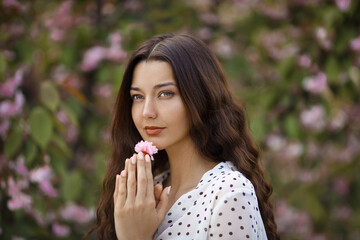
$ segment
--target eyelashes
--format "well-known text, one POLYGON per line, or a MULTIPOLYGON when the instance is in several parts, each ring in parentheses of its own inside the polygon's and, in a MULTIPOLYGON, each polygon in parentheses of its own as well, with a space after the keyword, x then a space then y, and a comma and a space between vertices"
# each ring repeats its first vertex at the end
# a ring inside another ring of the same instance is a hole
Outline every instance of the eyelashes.
POLYGON ((131 95, 131 99, 134 100, 139 100, 143 98, 140 94, 133 94, 135 95, 131 95))
POLYGON ((170 97, 174 95, 174 92, 170 91, 162 91, 164 92, 160 92, 159 97, 170 97))
MULTIPOLYGON (((159 98, 169 98, 175 95, 175 93, 171 91, 161 91, 158 95, 159 98)), ((144 96, 140 94, 133 94, 132 96, 131 94, 131 99, 134 101, 140 100, 144 99, 144 96)))

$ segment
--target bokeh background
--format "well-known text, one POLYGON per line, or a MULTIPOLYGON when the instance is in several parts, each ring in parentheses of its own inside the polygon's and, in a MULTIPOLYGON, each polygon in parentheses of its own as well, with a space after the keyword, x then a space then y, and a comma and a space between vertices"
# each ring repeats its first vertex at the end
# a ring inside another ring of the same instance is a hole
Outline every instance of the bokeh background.
POLYGON ((274 187, 273 199, 278 229, 283 239, 360 239, 360 1, 354 0, 153 0, 124 0, 42 1, 0 0, 0 239, 79 239, 90 227, 93 222, 107 161, 110 157, 109 138, 109 123, 114 102, 128 56, 143 41, 157 34, 166 32, 191 33, 206 42, 218 56, 235 93, 246 105, 254 138, 262 152, 261 160, 274 187))

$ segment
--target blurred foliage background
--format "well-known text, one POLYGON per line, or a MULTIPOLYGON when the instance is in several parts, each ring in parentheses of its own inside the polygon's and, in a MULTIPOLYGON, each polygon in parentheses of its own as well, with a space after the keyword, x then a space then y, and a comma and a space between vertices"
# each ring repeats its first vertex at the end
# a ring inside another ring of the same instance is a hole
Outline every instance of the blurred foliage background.
POLYGON ((283 239, 360 239, 360 100, 360 2, 355 0, 176 0, 129 0, 37 1, 1 0, 0 5, 0 223, 0 239, 79 239, 89 228, 93 221, 107 161, 110 156, 109 139, 109 125, 112 109, 127 58, 139 43, 157 34, 168 32, 190 33, 202 39, 214 50, 224 67, 227 77, 239 99, 246 104, 254 137, 262 151, 261 160, 274 187, 273 198, 278 229, 283 239))

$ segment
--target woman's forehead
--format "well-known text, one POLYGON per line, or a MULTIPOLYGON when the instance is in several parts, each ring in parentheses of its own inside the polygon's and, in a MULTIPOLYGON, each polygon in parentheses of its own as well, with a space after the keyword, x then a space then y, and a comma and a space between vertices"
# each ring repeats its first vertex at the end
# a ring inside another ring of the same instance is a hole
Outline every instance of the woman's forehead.
POLYGON ((134 71, 131 85, 134 86, 138 87, 146 85, 147 86, 154 86, 163 83, 172 82, 176 84, 175 78, 174 78, 172 69, 169 63, 162 61, 143 61, 139 63, 135 67, 134 71))

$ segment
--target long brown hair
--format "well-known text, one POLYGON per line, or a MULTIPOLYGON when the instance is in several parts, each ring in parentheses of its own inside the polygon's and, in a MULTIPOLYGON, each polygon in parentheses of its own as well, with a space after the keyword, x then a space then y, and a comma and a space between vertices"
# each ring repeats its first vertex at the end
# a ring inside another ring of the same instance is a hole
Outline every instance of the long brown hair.
MULTIPOLYGON (((131 113, 132 101, 130 97, 130 88, 135 67, 139 62, 151 60, 164 61, 170 64, 181 95, 190 117, 190 135, 198 149, 199 153, 215 162, 231 161, 254 185, 261 213, 268 239, 279 239, 273 214, 273 208, 269 198, 272 192, 272 187, 265 179, 258 162, 259 154, 247 129, 246 113, 243 107, 235 103, 234 97, 228 85, 221 67, 216 57, 212 52, 203 42, 192 36, 183 34, 179 35, 165 34, 153 38, 143 43, 133 54, 126 68, 115 106, 112 125, 112 140, 113 150, 112 157, 108 164, 106 175, 103 182, 103 189, 97 211, 97 222, 90 232, 97 231, 98 239, 116 239, 114 223, 113 195, 116 175, 124 168, 124 161, 134 153, 134 145, 142 139, 132 120, 131 113)), ((166 153, 163 149, 156 156, 153 168, 154 173, 164 170, 168 160, 166 153)))

